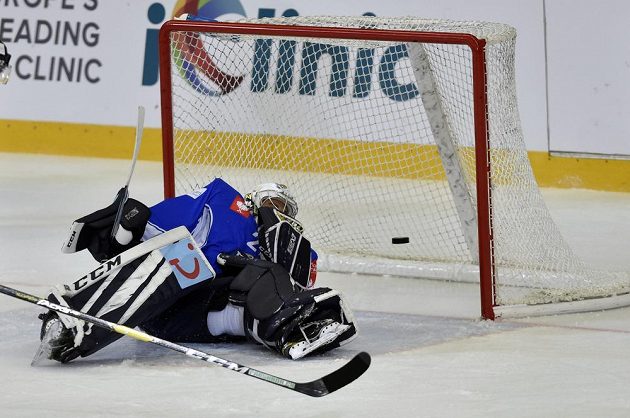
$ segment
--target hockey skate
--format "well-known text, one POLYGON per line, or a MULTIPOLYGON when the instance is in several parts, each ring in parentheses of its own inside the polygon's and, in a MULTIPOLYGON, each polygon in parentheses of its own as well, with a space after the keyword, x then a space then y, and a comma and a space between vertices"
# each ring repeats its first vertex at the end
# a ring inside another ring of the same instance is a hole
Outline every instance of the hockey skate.
POLYGON ((31 363, 32 366, 36 366, 47 360, 52 360, 64 363, 76 358, 79 354, 73 352, 75 347, 74 343, 76 332, 72 329, 67 328, 55 312, 50 311, 41 314, 37 317, 43 321, 40 333, 40 337, 41 343, 31 363))
MULTIPOLYGON (((322 319, 298 326, 299 332, 296 330, 286 343, 282 347, 281 351, 283 355, 294 360, 301 358, 321 348, 331 344, 343 334, 352 328, 352 325, 342 324, 332 319, 322 319)), ((339 339, 344 343, 349 342, 356 334, 339 339)), ((357 332, 354 329, 353 333, 357 332)), ((337 346, 342 344, 337 343, 337 346)))

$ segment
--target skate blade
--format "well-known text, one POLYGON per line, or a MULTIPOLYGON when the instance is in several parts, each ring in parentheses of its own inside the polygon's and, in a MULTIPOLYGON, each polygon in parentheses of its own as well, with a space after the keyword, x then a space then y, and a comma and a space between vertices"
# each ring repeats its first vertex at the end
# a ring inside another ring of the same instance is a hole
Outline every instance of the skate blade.
POLYGON ((288 351, 289 355, 293 361, 301 358, 321 347, 330 343, 337 339, 344 332, 350 328, 350 326, 336 323, 336 325, 328 326, 321 330, 318 338, 315 342, 309 343, 303 341, 292 346, 288 351))
POLYGON ((49 344, 43 341, 38 348, 31 362, 31 366, 34 367, 39 366, 46 362, 53 361, 50 358, 52 350, 49 344))
POLYGON ((59 346, 55 344, 55 335, 59 335, 59 324, 54 324, 47 329, 35 354, 31 362, 31 366, 38 366, 44 363, 49 362, 55 361, 51 359, 53 349, 59 346))

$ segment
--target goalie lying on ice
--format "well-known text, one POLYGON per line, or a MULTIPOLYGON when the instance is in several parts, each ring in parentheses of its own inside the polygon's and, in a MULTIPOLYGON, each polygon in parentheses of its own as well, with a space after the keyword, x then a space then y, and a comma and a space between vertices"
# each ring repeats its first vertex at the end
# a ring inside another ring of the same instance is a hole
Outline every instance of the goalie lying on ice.
MULTIPOLYGON (((329 288, 314 288, 317 255, 306 238, 302 237, 303 228, 296 218, 298 207, 286 186, 274 183, 261 184, 244 198, 222 179, 215 179, 205 187, 190 194, 161 202, 150 209, 132 198, 126 201, 115 240, 110 238, 117 210, 122 198, 122 192, 112 205, 75 221, 63 251, 69 254, 87 248, 97 261, 106 263, 74 283, 56 286, 48 296, 49 300, 109 321, 139 328, 159 338, 181 342, 255 341, 292 359, 330 350, 354 339, 357 332, 352 315, 340 294, 329 288), (183 225, 193 236, 152 251, 141 251, 164 232, 183 225), (118 265, 123 255, 132 261, 118 265)), ((90 355, 116 340, 120 335, 73 318, 50 311, 39 316, 43 321, 40 336, 42 343, 38 356, 64 362, 90 355)))

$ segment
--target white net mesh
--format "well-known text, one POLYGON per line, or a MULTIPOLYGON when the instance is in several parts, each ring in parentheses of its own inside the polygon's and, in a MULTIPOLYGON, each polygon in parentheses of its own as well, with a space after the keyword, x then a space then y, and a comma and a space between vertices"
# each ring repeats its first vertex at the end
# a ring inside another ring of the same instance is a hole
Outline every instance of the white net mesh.
MULTIPOLYGON (((262 37, 186 31, 171 33, 171 65, 176 194, 181 194, 204 185, 215 177, 221 177, 245 194, 256 184, 271 181, 288 184, 299 203, 306 234, 326 263, 373 271, 378 262, 390 260, 385 272, 396 273, 395 268, 421 276, 437 276, 453 279, 478 275, 475 220, 475 138, 471 51, 468 46, 453 44, 406 44, 392 41, 340 40, 331 29, 325 38, 297 38, 288 31, 285 37, 262 37), (391 237, 410 237, 407 245, 392 245, 391 237)), ((256 20, 250 22, 296 25, 461 33, 469 33, 486 40, 488 116, 490 144, 497 305, 546 303, 610 295, 629 291, 630 277, 625 273, 594 272, 577 259, 563 240, 545 206, 532 173, 521 132, 516 99, 514 64, 515 31, 509 26, 476 22, 454 22, 416 19, 303 17, 256 20)))

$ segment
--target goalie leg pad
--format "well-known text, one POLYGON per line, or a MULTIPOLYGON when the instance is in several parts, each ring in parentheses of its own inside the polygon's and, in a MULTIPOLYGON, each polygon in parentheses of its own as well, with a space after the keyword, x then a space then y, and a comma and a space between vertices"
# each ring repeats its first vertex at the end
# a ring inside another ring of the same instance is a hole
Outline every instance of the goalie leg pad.
POLYGON ((262 320, 255 318, 246 309, 245 314, 246 329, 252 338, 266 346, 274 349, 286 357, 296 360, 310 354, 319 354, 352 341, 357 335, 357 330, 352 314, 339 293, 326 287, 305 291, 270 318, 262 320))
POLYGON ((235 305, 244 307, 245 332, 249 338, 290 358, 297 359, 312 353, 321 353, 349 342, 357 336, 357 330, 353 316, 342 296, 337 292, 328 288, 304 289, 296 284, 286 270, 280 265, 262 260, 249 259, 241 256, 221 254, 218 259, 221 265, 243 268, 230 284, 229 302, 235 305))
POLYGON ((264 319, 269 317, 279 310, 284 304, 286 300, 290 300, 300 289, 282 266, 265 260, 252 259, 239 255, 220 254, 217 261, 224 266, 242 269, 230 283, 230 290, 229 301, 233 304, 239 306, 246 306, 258 318, 264 319))
MULTIPOLYGON (((180 254, 182 243, 194 244, 191 237, 177 241, 143 255, 106 275, 92 281, 90 285, 81 287, 64 285, 57 286, 48 297, 50 301, 61 304, 111 322, 119 323, 131 328, 138 326, 159 326, 163 328, 162 337, 169 336, 181 337, 180 331, 190 333, 189 337, 204 341, 209 335, 205 329, 205 306, 211 297, 214 275, 200 250, 195 245, 192 252, 187 251, 182 257, 190 256, 200 265, 198 279, 183 286, 172 263, 167 258, 180 254), (188 309, 185 302, 199 304, 188 309), (180 330, 180 326, 184 321, 187 325, 186 330, 180 330), (200 292, 199 297, 195 296, 185 299, 190 294, 200 292), (181 301, 182 305, 175 305, 181 301)), ((86 357, 108 345, 123 335, 71 318, 61 314, 59 318, 63 323, 65 328, 71 330, 74 340, 64 339, 64 343, 69 346, 63 349, 74 354, 72 358, 79 356, 86 357)), ((66 357, 54 360, 69 361, 66 357)))

